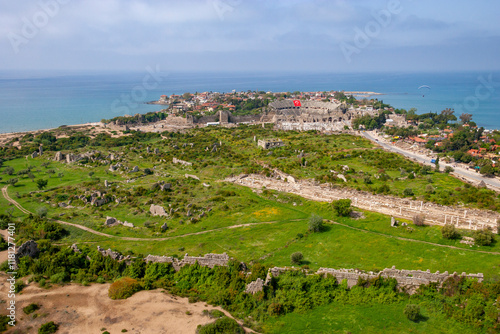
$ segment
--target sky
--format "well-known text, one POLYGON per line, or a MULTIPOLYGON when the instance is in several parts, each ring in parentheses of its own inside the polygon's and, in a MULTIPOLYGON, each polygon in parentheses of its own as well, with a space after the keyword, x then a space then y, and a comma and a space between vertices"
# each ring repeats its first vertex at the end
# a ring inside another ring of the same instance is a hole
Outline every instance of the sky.
POLYGON ((262 71, 311 72, 322 71, 353 72, 402 71, 415 72, 471 70, 499 70, 500 38, 500 1, 481 0, 348 0, 152 0, 0 0, 0 70, 8 70, 143 71, 146 67, 172 71, 262 71))

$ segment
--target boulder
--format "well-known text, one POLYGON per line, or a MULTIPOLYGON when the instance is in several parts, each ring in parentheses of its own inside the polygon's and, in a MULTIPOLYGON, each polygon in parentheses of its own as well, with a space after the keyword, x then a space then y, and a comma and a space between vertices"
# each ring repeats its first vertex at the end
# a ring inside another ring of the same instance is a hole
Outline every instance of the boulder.
POLYGON ((114 226, 119 224, 119 222, 116 218, 112 217, 109 217, 109 215, 106 219, 105 223, 103 223, 107 226, 114 226))
POLYGON ((37 243, 33 240, 29 240, 24 243, 18 248, 16 253, 15 254, 15 260, 16 264, 20 262, 20 258, 27 256, 32 257, 32 258, 38 255, 40 251, 39 250, 37 246, 37 243))

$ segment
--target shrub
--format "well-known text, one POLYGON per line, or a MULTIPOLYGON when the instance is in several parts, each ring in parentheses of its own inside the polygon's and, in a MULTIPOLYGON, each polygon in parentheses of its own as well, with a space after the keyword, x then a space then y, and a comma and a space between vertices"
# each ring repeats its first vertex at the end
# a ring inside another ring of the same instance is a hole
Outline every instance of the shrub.
POLYGON ((417 226, 423 226, 425 221, 425 215, 421 214, 416 214, 418 215, 413 216, 413 223, 417 226))
POLYGON ((38 330, 38 334, 50 334, 55 333, 58 329, 59 325, 56 324, 52 321, 49 322, 41 325, 40 329, 38 330))
POLYGON ((235 334, 244 334, 245 332, 237 322, 233 319, 226 317, 222 317, 224 318, 217 319, 214 323, 208 324, 204 326, 199 325, 196 331, 197 334, 213 334, 228 333, 235 334))
POLYGON ((323 218, 320 216, 316 214, 312 214, 309 219, 308 227, 309 231, 316 232, 321 232, 323 229, 323 218))
POLYGON ((404 188, 403 195, 406 196, 414 196, 414 193, 412 189, 410 188, 406 188, 405 190, 404 188))
POLYGON ((40 305, 35 303, 33 303, 23 308, 23 312, 28 315, 40 309, 40 305))
POLYGON ((300 252, 294 252, 296 253, 292 253, 290 257, 292 265, 293 264, 299 265, 302 262, 303 258, 303 254, 300 252))
POLYGON ((349 216, 352 211, 351 203, 351 199, 339 199, 341 200, 333 201, 332 204, 334 209, 337 215, 347 217, 345 216, 349 216))
POLYGON ((16 281, 14 286, 16 294, 17 293, 19 293, 25 286, 26 288, 26 285, 23 280, 22 281, 21 279, 16 281))
POLYGON ((446 166, 444 170, 444 172, 448 174, 449 173, 454 172, 454 169, 452 167, 448 166, 446 166))
POLYGON ((123 277, 115 282, 111 285, 108 292, 108 296, 112 299, 125 299, 131 296, 135 293, 141 290, 141 287, 138 281, 132 278, 128 277, 123 277))
POLYGON ((453 224, 445 224, 447 225, 443 226, 441 230, 443 238, 448 239, 456 239, 460 237, 460 235, 458 231, 453 224))
POLYGON ((413 321, 417 321, 420 317, 420 308, 418 305, 414 304, 409 304, 405 306, 404 313, 409 320, 413 321))
POLYGON ((69 276, 66 272, 60 272, 62 273, 58 273, 51 276, 50 279, 51 283, 58 284, 60 284, 64 282, 69 280, 70 277, 69 276))
POLYGON ((476 245, 483 246, 488 246, 492 244, 494 240, 494 236, 491 230, 487 229, 488 228, 483 228, 483 229, 475 231, 473 235, 474 240, 476 245))
POLYGON ((38 207, 40 208, 36 209, 36 214, 41 218, 46 217, 48 212, 48 209, 45 207, 38 207))

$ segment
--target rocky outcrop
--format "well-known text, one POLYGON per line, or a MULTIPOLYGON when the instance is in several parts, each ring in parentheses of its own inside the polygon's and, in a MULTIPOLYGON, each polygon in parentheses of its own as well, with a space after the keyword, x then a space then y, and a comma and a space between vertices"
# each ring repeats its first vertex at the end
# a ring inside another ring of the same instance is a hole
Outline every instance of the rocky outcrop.
POLYGON ((32 258, 37 256, 40 252, 37 246, 37 243, 33 240, 29 240, 24 243, 19 247, 18 247, 16 252, 15 255, 15 260, 16 264, 20 262, 20 258, 27 256, 32 257, 32 258))

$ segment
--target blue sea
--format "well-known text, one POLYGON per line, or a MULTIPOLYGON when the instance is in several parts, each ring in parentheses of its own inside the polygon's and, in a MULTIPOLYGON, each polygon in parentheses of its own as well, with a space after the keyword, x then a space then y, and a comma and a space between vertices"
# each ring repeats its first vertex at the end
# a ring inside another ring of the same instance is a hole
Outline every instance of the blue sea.
POLYGON ((52 128, 65 125, 94 122, 119 116, 159 110, 160 106, 144 104, 144 102, 155 100, 164 94, 211 91, 225 92, 254 90, 279 92, 294 91, 328 91, 333 90, 356 91, 370 91, 384 94, 376 97, 397 108, 417 108, 417 113, 438 112, 446 108, 455 108, 457 117, 462 113, 470 113, 477 124, 488 129, 500 129, 500 72, 410 73, 219 73, 190 73, 164 72, 156 73, 147 70, 143 72, 101 73, 29 72, 0 72, 0 133, 52 128))

